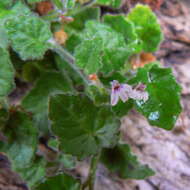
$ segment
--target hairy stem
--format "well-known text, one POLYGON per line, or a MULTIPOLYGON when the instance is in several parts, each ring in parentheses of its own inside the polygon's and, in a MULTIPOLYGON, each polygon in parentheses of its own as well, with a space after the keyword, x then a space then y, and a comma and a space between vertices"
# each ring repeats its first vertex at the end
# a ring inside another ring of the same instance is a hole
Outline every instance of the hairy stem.
POLYGON ((68 15, 72 15, 73 16, 80 13, 81 12, 82 12, 89 8, 94 6, 96 4, 96 0, 91 0, 84 5, 76 8, 72 10, 67 12, 68 15))
POLYGON ((75 64, 75 59, 69 52, 59 45, 57 44, 52 44, 53 46, 53 48, 52 48, 61 58, 67 62, 67 63, 76 74, 77 72, 77 74, 82 80, 85 86, 88 86, 89 84, 89 82, 84 75, 80 70, 75 64))

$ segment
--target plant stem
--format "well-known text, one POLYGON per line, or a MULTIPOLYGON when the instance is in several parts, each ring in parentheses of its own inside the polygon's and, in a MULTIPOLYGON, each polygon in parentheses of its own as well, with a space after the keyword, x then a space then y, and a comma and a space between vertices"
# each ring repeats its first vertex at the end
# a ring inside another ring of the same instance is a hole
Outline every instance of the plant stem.
POLYGON ((82 184, 80 190, 85 190, 86 187, 88 187, 88 190, 94 190, 94 187, 96 176, 97 167, 98 165, 101 153, 100 151, 98 154, 92 157, 91 161, 90 168, 88 176, 88 178, 84 184, 82 184))
POLYGON ((62 59, 66 61, 66 63, 70 66, 73 71, 75 71, 82 80, 84 82, 85 86, 88 86, 89 84, 89 82, 84 75, 80 70, 75 64, 75 58, 66 50, 59 45, 57 44, 54 45, 53 43, 53 49, 62 59))
POLYGON ((96 4, 96 0, 92 0, 90 1, 86 4, 86 5, 78 7, 77 7, 73 10, 67 12, 68 15, 75 16, 75 15, 80 13, 81 12, 82 12, 91 7, 95 5, 96 4))
POLYGON ((100 153, 96 155, 97 156, 92 157, 90 170, 89 177, 89 190, 94 190, 94 186, 96 177, 96 173, 99 160, 100 156, 100 153))

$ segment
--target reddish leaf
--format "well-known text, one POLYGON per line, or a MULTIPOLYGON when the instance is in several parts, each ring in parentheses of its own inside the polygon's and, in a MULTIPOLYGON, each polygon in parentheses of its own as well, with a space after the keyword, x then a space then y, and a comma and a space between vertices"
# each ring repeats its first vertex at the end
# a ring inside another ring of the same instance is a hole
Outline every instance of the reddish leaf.
POLYGON ((53 4, 49 1, 45 1, 37 3, 36 7, 36 11, 41 15, 45 15, 50 11, 53 9, 53 4))

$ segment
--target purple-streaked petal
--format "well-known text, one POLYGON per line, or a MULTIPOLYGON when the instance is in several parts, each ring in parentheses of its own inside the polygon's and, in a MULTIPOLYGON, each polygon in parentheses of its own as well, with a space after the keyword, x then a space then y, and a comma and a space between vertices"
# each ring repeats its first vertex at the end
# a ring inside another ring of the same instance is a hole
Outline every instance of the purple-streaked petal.
POLYGON ((113 80, 111 83, 112 87, 112 89, 119 85, 120 85, 118 81, 117 80, 113 80))
POLYGON ((123 84, 122 87, 124 90, 128 95, 128 97, 130 93, 131 94, 133 90, 131 86, 127 84, 123 84))
POLYGON ((144 91, 143 93, 143 91, 133 90, 129 95, 129 97, 136 100, 140 100, 147 101, 148 99, 148 93, 144 91))
POLYGON ((146 89, 146 85, 142 83, 139 83, 135 88, 135 90, 142 91, 144 91, 146 89))
POLYGON ((124 88, 121 88, 119 92, 119 96, 123 102, 126 102, 128 99, 128 95, 124 88))
POLYGON ((147 101, 149 97, 148 92, 144 92, 143 95, 143 99, 145 103, 147 101))
POLYGON ((127 91, 131 91, 132 89, 132 87, 130 85, 126 84, 122 84, 121 86, 127 91))
POLYGON ((112 106, 116 105, 119 100, 119 96, 118 92, 115 92, 112 88, 111 99, 111 104, 112 106))

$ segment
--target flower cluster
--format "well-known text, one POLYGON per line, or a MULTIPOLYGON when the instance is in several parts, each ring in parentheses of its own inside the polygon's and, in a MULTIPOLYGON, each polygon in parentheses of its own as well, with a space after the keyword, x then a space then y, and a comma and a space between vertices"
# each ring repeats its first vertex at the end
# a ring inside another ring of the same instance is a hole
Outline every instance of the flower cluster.
POLYGON ((115 80, 111 82, 112 87, 111 96, 111 104, 112 106, 116 105, 120 98, 123 102, 125 102, 130 98, 137 100, 143 100, 144 102, 148 100, 148 94, 145 90, 146 86, 144 84, 140 84, 138 85, 134 88, 131 86, 127 84, 121 84, 116 80, 115 80))

